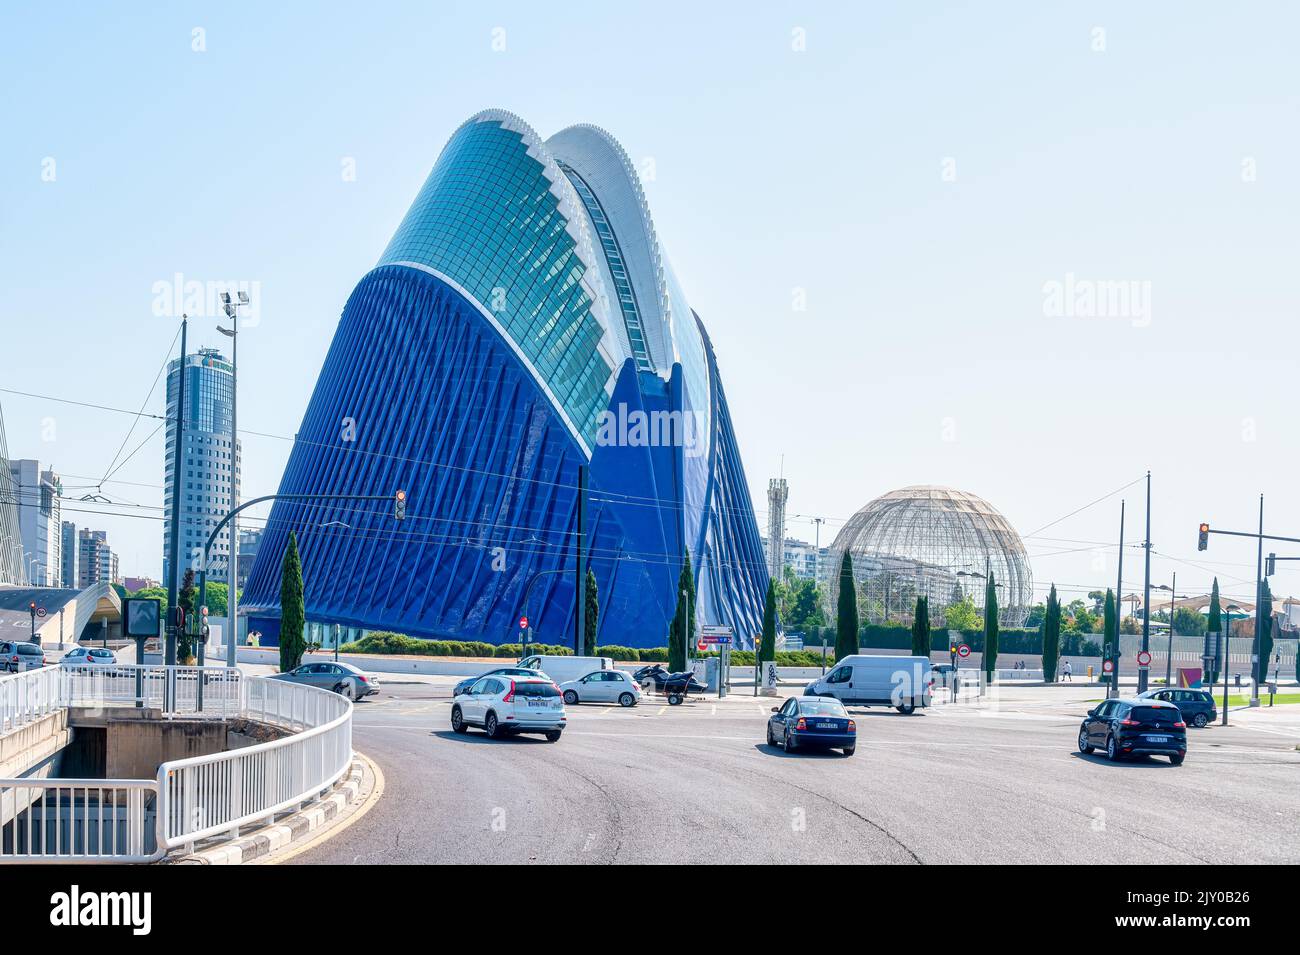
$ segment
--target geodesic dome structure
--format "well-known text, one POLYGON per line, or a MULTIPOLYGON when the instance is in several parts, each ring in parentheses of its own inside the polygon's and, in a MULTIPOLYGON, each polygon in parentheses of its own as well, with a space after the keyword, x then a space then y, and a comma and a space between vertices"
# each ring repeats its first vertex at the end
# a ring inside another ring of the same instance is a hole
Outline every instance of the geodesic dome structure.
POLYGON ((946 487, 914 485, 884 494, 860 509, 841 529, 831 546, 827 562, 829 601, 833 620, 838 593, 839 571, 844 551, 852 553, 854 576, 859 588, 859 613, 873 623, 910 622, 918 596, 928 596, 932 625, 942 626, 942 609, 966 595, 983 611, 986 569, 993 574, 998 593, 1000 626, 1021 627, 1031 605, 1033 589, 1031 571, 1021 537, 995 507, 976 495, 946 487))

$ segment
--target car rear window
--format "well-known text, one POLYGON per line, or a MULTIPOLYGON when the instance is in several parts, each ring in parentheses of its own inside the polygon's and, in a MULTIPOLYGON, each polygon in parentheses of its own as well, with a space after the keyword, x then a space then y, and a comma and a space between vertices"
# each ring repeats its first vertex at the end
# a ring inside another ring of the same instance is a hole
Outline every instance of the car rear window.
POLYGON ((1138 706, 1133 708, 1129 718, 1142 722, 1163 721, 1171 721, 1177 719, 1175 710, 1171 708, 1138 706))
POLYGON ((842 704, 835 700, 817 699, 819 700, 804 700, 800 702, 800 712, 815 715, 838 716, 845 716, 846 712, 842 704))
POLYGON ((532 697, 554 697, 559 696, 559 690, 551 683, 530 682, 526 683, 515 683, 515 692, 517 696, 532 697))
POLYGON ((33 644, 27 643, 19 644, 17 649, 20 654, 31 655, 43 655, 41 648, 33 644))

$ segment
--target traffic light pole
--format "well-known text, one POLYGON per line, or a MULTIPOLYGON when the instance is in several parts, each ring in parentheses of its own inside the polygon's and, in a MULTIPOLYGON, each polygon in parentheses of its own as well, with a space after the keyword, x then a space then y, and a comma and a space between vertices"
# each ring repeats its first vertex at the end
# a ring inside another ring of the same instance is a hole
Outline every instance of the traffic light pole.
MULTIPOLYGON (((177 382, 178 386, 175 422, 175 442, 173 450, 171 500, 168 554, 167 592, 168 596, 167 613, 168 618, 165 633, 164 663, 169 666, 176 665, 177 641, 177 627, 175 623, 178 605, 179 548, 180 532, 179 523, 181 482, 184 448, 184 411, 186 387, 187 315, 182 316, 177 382)), ((142 658, 136 663, 143 664, 142 658)))
MULTIPOLYGON (((402 514, 398 520, 404 519, 405 493, 400 490, 396 498, 392 495, 304 494, 272 494, 251 499, 230 510, 212 530, 205 541, 200 571, 198 603, 200 608, 206 606, 206 587, 210 548, 222 530, 243 510, 261 503, 278 500, 292 500, 317 502, 336 501, 395 501, 396 513, 402 514)), ((236 652, 237 634, 233 633, 226 637, 226 665, 233 668, 236 664, 236 652)), ((174 604, 169 602, 169 615, 174 604)), ((173 588, 169 593, 175 593, 173 588)))

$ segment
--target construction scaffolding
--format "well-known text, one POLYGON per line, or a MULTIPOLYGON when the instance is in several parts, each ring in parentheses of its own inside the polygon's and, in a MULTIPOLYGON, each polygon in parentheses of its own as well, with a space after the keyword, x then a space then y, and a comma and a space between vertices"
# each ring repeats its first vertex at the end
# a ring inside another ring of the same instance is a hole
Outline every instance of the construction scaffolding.
POLYGON ((788 497, 788 483, 783 477, 769 480, 768 500, 767 564, 770 578, 777 580, 781 579, 784 565, 785 517, 786 504, 788 497))
MULTIPOLYGON (((872 623, 911 622, 917 597, 928 597, 932 626, 942 626, 944 608, 969 596, 979 611, 983 611, 987 574, 991 572, 997 589, 1000 627, 1023 626, 1033 595, 1032 574, 1020 535, 993 506, 975 495, 945 487, 911 486, 880 496, 858 511, 837 534, 828 554, 828 566, 838 569, 845 551, 851 552, 861 617, 872 623)), ((830 573, 828 583, 830 615, 833 620, 838 594, 838 573, 830 573)))

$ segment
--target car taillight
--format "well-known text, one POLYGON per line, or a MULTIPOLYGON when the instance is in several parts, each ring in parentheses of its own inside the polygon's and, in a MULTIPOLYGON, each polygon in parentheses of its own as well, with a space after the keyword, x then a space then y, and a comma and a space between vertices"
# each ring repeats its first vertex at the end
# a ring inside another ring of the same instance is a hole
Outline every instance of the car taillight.
POLYGON ((806 720, 802 717, 798 719, 798 720, 795 726, 796 731, 806 731, 807 727, 806 720))
POLYGON ((510 683, 510 689, 503 698, 503 702, 513 702, 515 689, 515 684, 513 680, 510 683))
POLYGON ((1186 723, 1181 720, 1173 724, 1174 728, 1181 728, 1186 729, 1186 723))
POLYGON ((1129 726, 1137 726, 1141 724, 1137 721, 1126 718, 1119 721, 1120 725, 1129 726))
POLYGON ((369 682, 367 677, 363 675, 358 676, 358 680, 363 683, 369 682))
POLYGON ((848 732, 856 732, 856 726, 855 721, 849 719, 847 726, 848 732))

